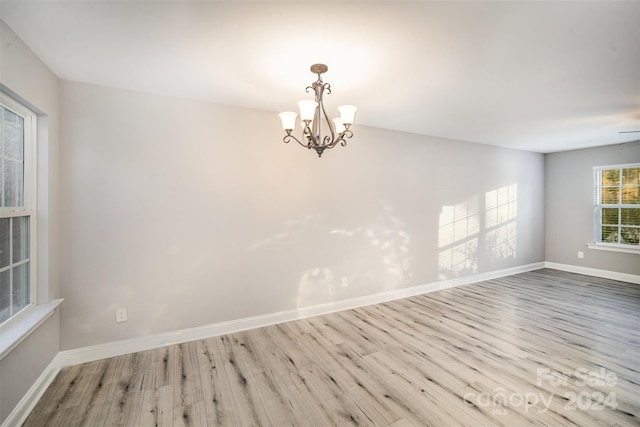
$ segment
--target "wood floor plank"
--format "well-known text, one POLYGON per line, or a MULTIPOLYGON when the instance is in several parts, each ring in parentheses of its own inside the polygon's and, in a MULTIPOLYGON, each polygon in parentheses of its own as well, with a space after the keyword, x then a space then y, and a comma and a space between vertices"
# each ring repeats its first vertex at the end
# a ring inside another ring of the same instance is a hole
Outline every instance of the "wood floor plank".
POLYGON ((640 285, 544 269, 337 313, 152 350, 65 368, 59 373, 23 425, 28 427, 71 426, 196 426, 200 427, 237 426, 450 426, 639 426, 640 418, 640 285))
POLYGON ((175 347, 173 346, 152 350, 154 354, 154 363, 153 367, 154 371, 154 386, 156 389, 171 384, 173 376, 173 371, 176 365, 173 361, 175 358, 175 347))
POLYGON ((140 417, 138 422, 138 426, 143 427, 168 427, 173 426, 173 415, 174 411, 173 396, 173 387, 166 385, 155 389, 143 391, 143 399, 140 417))
POLYGON ((173 371, 173 378, 172 378, 174 401, 174 408, 185 407, 203 400, 203 394, 201 380, 197 366, 198 361, 197 352, 197 346, 195 342, 179 344, 176 350, 176 356, 177 365, 173 371))
POLYGON ((205 404, 202 400, 185 406, 174 408, 174 421, 173 426, 178 427, 205 427, 208 425, 206 415, 205 404))

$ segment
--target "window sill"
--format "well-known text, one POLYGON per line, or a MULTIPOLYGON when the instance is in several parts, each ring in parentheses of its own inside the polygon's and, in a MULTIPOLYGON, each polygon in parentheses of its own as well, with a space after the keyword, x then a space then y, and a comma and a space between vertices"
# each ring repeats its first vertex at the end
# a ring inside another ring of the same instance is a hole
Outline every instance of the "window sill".
POLYGON ((46 304, 36 305, 31 308, 27 308, 24 312, 18 314, 0 327, 0 361, 12 350, 39 326, 47 320, 53 313, 63 300, 58 299, 46 304))
POLYGON ((587 245, 589 249, 601 250, 608 251, 628 253, 636 254, 640 254, 640 247, 634 247, 622 245, 609 244, 603 243, 588 243, 587 245))

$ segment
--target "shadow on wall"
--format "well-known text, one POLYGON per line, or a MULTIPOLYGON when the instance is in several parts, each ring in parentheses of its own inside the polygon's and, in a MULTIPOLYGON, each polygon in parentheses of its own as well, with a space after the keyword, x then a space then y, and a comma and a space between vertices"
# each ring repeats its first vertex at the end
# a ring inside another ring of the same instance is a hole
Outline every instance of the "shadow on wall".
POLYGON ((386 202, 382 207, 381 212, 363 223, 367 224, 348 229, 329 226, 321 215, 310 215, 302 219, 289 221, 287 225, 290 230, 252 244, 249 249, 253 251, 266 250, 273 244, 288 244, 291 251, 296 251, 296 242, 305 241, 318 242, 318 248, 307 249, 307 254, 292 253, 291 257, 295 260, 296 265, 308 266, 302 270, 298 281, 296 306, 300 308, 362 295, 365 288, 365 294, 379 293, 403 287, 410 281, 410 237, 391 205, 386 202))
POLYGON ((439 257, 438 262, 438 280, 444 280, 477 273, 481 263, 494 264, 499 261, 511 258, 516 258, 517 238, 517 229, 516 225, 518 192, 517 183, 486 192, 483 198, 475 195, 466 200, 454 205, 442 207, 439 217, 438 236, 439 257))
MULTIPOLYGON (((390 203, 384 203, 379 211, 352 228, 338 228, 330 225, 322 215, 311 215, 287 222, 285 231, 249 245, 248 250, 257 255, 262 251, 285 253, 290 265, 301 266, 295 294, 295 304, 299 308, 403 288, 411 284, 414 269, 418 266, 414 262, 409 234, 390 203), (312 242, 313 246, 301 246, 301 242, 312 242)), ((512 184, 475 195, 456 204, 443 206, 439 211, 437 252, 438 281, 476 274, 490 267, 495 269, 500 262, 517 258, 517 244, 518 184, 512 184)))

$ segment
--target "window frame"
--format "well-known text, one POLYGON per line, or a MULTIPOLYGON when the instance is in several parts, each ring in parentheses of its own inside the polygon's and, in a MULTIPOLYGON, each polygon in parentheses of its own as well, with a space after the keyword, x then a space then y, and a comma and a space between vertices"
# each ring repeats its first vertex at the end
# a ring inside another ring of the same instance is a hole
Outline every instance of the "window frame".
POLYGON ((11 315, 0 324, 0 332, 11 324, 28 315, 37 306, 37 255, 38 251, 37 244, 37 143, 37 114, 21 103, 8 96, 5 92, 0 92, 0 105, 23 118, 24 129, 23 154, 23 207, 0 207, 0 218, 12 218, 29 217, 29 298, 26 306, 11 315))
MULTIPOLYGON (((627 164, 597 166, 593 167, 593 187, 594 191, 593 196, 593 242, 588 245, 591 249, 607 250, 618 252, 636 253, 640 254, 640 245, 632 244, 620 243, 620 232, 618 232, 618 242, 602 242, 602 210, 607 208, 620 209, 640 209, 640 204, 622 204, 622 191, 618 192, 618 203, 602 203, 602 171, 611 170, 620 170, 620 176, 619 183, 617 187, 621 190, 623 186, 622 177, 622 171, 625 169, 640 168, 640 163, 629 163, 627 164)), ((611 226, 622 227, 621 220, 621 215, 618 215, 618 224, 611 224, 611 226)), ((640 228, 640 226, 631 225, 630 228, 640 228)))

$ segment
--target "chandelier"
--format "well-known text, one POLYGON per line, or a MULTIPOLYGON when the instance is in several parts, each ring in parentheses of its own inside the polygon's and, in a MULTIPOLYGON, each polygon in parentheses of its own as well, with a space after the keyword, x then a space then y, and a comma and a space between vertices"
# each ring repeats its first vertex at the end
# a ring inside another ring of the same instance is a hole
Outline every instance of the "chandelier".
POLYGON ((352 105, 343 105, 338 107, 340 117, 330 120, 326 112, 323 101, 323 94, 326 89, 327 94, 331 93, 330 84, 322 82, 322 74, 329 70, 325 64, 315 64, 310 67, 310 71, 318 76, 317 81, 306 88, 307 94, 311 88, 315 94, 315 100, 306 100, 298 101, 302 130, 302 141, 296 138, 292 133, 296 124, 297 112, 283 112, 279 114, 286 134, 283 139, 286 144, 293 139, 303 147, 315 150, 320 158, 324 150, 335 147, 339 142, 341 146, 346 146, 346 138, 351 138, 353 134, 350 129, 355 117, 357 107, 352 105), (329 134, 322 136, 323 118, 329 134))

